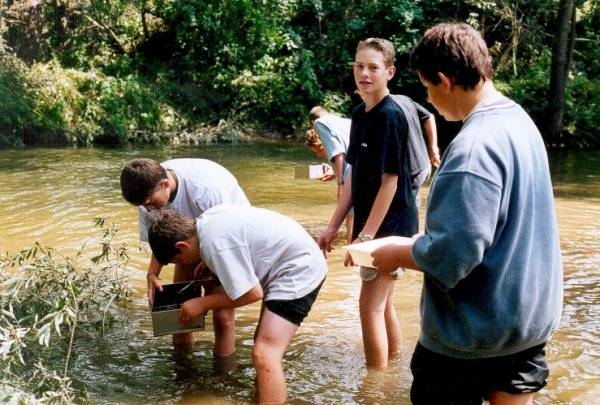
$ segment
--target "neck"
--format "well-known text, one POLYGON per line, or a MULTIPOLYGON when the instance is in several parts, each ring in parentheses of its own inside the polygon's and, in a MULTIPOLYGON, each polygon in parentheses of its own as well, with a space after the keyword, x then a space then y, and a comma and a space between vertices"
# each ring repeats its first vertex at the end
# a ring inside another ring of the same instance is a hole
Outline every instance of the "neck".
POLYGON ((475 107, 475 106, 488 97, 496 92, 495 88, 491 80, 486 80, 480 82, 475 88, 474 90, 465 90, 460 87, 461 91, 464 94, 459 95, 459 100, 463 100, 458 106, 460 115, 462 119, 466 118, 469 114, 475 107))
POLYGON ((177 193, 178 185, 178 180, 176 175, 172 170, 168 169, 167 172, 167 177, 169 181, 169 191, 170 193, 169 202, 173 201, 177 193))
POLYGON ((362 97, 365 104, 365 110, 368 111, 370 110, 378 104, 383 98, 389 94, 389 90, 386 86, 386 88, 378 92, 370 94, 364 94, 362 97))

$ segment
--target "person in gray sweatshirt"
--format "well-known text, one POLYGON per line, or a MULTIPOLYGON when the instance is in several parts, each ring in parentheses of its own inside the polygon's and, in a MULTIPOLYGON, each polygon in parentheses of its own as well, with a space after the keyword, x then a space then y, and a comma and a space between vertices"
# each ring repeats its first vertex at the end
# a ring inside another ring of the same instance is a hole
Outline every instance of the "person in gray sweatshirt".
POLYGON ((485 398, 493 404, 532 404, 534 393, 545 387, 549 372, 545 357, 545 345, 559 324, 563 298, 562 269, 557 222, 547 156, 541 135, 529 116, 518 104, 502 95, 494 88, 491 58, 482 36, 470 25, 459 23, 443 23, 429 29, 411 54, 411 65, 428 91, 428 100, 447 121, 464 121, 461 130, 446 150, 430 189, 424 235, 414 235, 412 246, 384 246, 373 252, 375 266, 382 272, 390 272, 399 267, 415 269, 425 273, 421 303, 421 333, 410 364, 414 378, 410 397, 414 404, 480 404, 485 398))

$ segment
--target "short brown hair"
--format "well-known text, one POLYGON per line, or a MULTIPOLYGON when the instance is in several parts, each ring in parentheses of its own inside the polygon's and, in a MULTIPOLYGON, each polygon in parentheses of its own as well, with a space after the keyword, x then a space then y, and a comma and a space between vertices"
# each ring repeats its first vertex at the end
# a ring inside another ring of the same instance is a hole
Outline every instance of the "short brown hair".
POLYGON ((195 220, 184 216, 173 210, 165 209, 160 211, 160 216, 150 225, 148 233, 148 240, 153 253, 160 264, 165 265, 172 262, 173 258, 181 251, 174 245, 180 241, 184 241, 190 238, 196 234, 195 220))
POLYGON ((129 161, 122 169, 120 178, 121 190, 123 198, 130 203, 137 206, 142 205, 154 191, 160 182, 167 177, 166 169, 157 162, 151 159, 140 158, 129 161))
POLYGON ((410 60, 411 68, 421 75, 426 80, 437 85, 440 81, 438 71, 454 80, 455 84, 460 85, 467 89, 472 89, 482 80, 493 79, 494 74, 490 55, 486 44, 482 36, 476 29, 465 23, 441 23, 427 30, 423 37, 412 52, 410 60))
POLYGON ((367 39, 360 41, 357 46, 355 54, 361 50, 366 48, 370 48, 378 51, 383 54, 385 66, 388 67, 393 66, 395 62, 395 53, 393 45, 390 41, 380 38, 367 38, 367 39))
POLYGON ((310 128, 306 133, 306 138, 305 142, 307 146, 311 148, 313 147, 317 147, 322 145, 322 143, 318 135, 314 129, 310 128))

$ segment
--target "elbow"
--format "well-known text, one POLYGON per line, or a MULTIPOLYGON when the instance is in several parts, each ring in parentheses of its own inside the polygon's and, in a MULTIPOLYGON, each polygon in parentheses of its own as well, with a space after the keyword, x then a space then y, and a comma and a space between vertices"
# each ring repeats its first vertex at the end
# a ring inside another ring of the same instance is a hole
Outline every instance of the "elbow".
POLYGON ((247 298, 249 302, 255 302, 260 300, 263 298, 264 294, 262 287, 259 284, 255 286, 249 291, 247 298))

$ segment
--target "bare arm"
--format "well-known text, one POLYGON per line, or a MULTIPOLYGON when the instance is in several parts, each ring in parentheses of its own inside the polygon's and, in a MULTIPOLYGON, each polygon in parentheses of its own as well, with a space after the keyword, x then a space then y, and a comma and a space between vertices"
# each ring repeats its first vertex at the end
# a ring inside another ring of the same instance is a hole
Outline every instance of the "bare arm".
POLYGON ((437 138, 437 129, 434 116, 430 115, 423 123, 423 127, 425 131, 427 139, 427 148, 430 160, 433 166, 438 167, 441 161, 440 159, 438 143, 437 138))
POLYGON ((154 294, 155 288, 162 292, 163 288, 159 278, 159 275, 161 271, 163 266, 159 263, 153 253, 147 270, 147 281, 148 287, 147 291, 148 303, 151 308, 153 304, 154 294))
POLYGON ((350 209, 352 205, 352 198, 351 191, 352 183, 351 168, 349 172, 346 176, 344 183, 341 187, 340 195, 336 209, 325 231, 321 234, 317 240, 318 245, 322 249, 324 253, 329 252, 332 250, 331 244, 350 209))
POLYGON ((251 288, 251 289, 235 300, 231 300, 224 292, 216 292, 209 295, 188 300, 182 306, 179 313, 179 319, 182 324, 187 325, 193 322, 199 316, 207 311, 226 308, 235 308, 253 303, 263 298, 263 290, 259 283, 251 288))
POLYGON ((342 183, 343 183, 343 175, 344 161, 345 155, 344 153, 340 153, 332 158, 333 168, 335 174, 338 182, 338 185, 342 183))
POLYGON ((391 245, 383 246, 377 249, 371 254, 373 258, 373 264, 380 272, 389 273, 395 270, 399 267, 421 271, 415 262, 411 254, 412 244, 407 246, 391 245))
POLYGON ((344 166, 345 154, 341 153, 335 156, 334 156, 332 160, 334 172, 336 177, 338 186, 337 191, 337 199, 339 200, 341 195, 342 189, 342 185, 343 187, 345 181, 344 176, 344 166))

